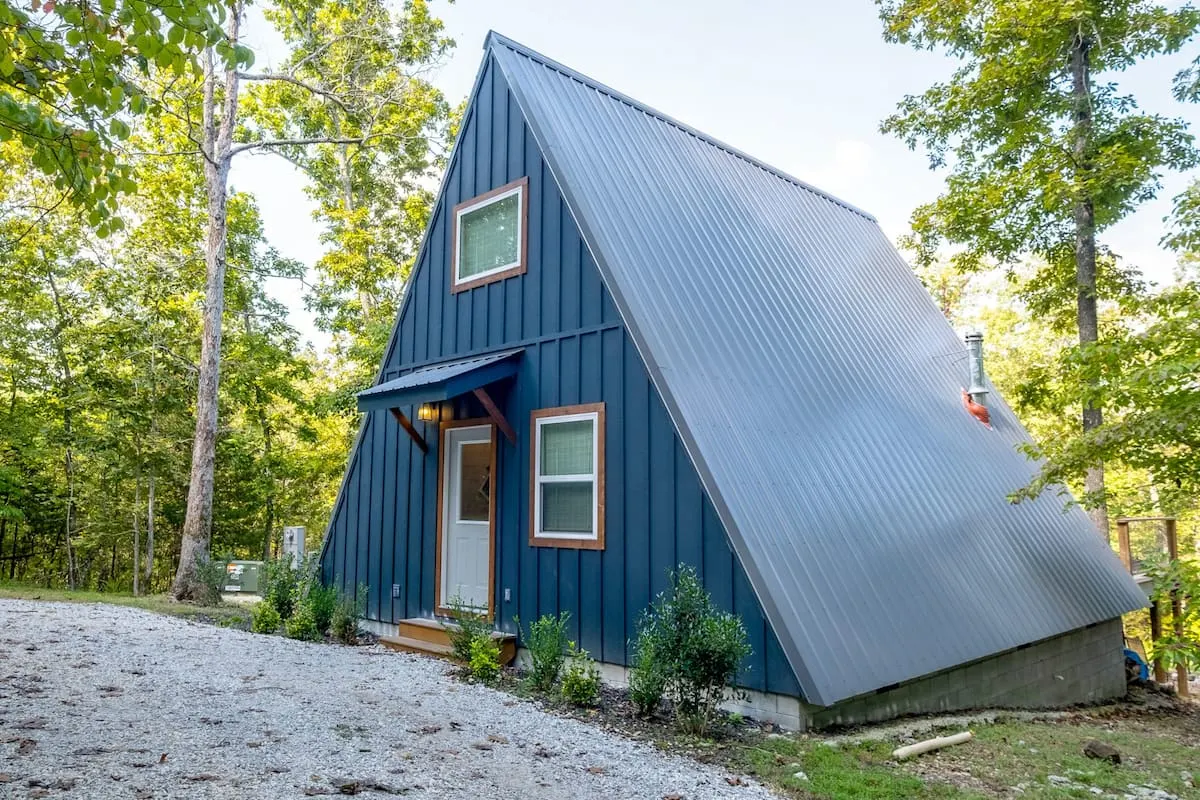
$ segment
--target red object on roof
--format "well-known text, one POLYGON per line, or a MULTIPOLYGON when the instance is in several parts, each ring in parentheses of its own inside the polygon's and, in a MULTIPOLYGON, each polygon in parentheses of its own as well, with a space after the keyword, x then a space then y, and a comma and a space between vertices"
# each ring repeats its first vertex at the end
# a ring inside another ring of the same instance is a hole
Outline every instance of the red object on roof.
POLYGON ((965 389, 961 392, 964 406, 968 412, 982 423, 990 427, 990 415, 987 407, 974 401, 965 389))

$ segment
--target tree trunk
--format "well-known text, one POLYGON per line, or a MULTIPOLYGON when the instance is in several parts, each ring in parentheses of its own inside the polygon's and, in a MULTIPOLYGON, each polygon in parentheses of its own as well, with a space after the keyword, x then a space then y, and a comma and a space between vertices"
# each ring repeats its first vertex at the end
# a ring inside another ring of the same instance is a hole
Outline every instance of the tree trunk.
POLYGON ((154 467, 151 466, 147 482, 147 506, 146 529, 147 533, 146 550, 146 559, 144 577, 145 586, 148 593, 153 591, 152 579, 154 562, 155 512, 155 476, 154 467))
POLYGON ((138 596, 140 592, 140 525, 141 503, 140 491, 141 487, 140 465, 135 474, 135 496, 132 516, 133 522, 133 554, 132 589, 134 596, 138 596))
MULTIPOLYGON (((1074 40, 1071 56, 1074 109, 1074 154, 1076 170, 1076 196, 1074 207, 1078 338, 1081 345, 1087 345, 1098 341, 1096 234, 1092 189, 1090 185, 1092 165, 1090 159, 1092 120, 1090 64, 1091 40, 1080 32, 1074 40)), ((1111 542, 1106 501, 1104 497, 1105 481, 1103 464, 1099 463, 1089 468, 1085 476, 1085 494, 1101 500, 1087 512, 1101 534, 1111 542)), ((1083 407, 1082 428, 1085 433, 1099 427, 1103 421, 1102 408, 1090 398, 1083 407)))
POLYGON ((156 357, 155 349, 150 350, 151 413, 148 440, 151 457, 149 465, 147 481, 146 540, 146 551, 144 581, 146 592, 152 592, 152 580, 154 556, 155 520, 155 467, 153 455, 157 446, 157 402, 156 357))
POLYGON ((63 420, 65 444, 64 453, 64 472, 68 493, 64 524, 64 536, 67 559, 67 571, 68 587, 73 591, 76 587, 76 575, 74 557, 71 540, 74 503, 73 417, 72 410, 73 375, 62 338, 68 324, 52 268, 47 264, 47 273, 48 283, 51 290, 57 318, 54 330, 54 345, 60 371, 60 387, 63 403, 62 416, 63 420))
POLYGON ((272 462, 272 432, 264 411, 260 405, 259 412, 259 420, 262 427, 264 439, 264 460, 267 466, 268 491, 265 506, 265 518, 263 548, 263 561, 270 560, 273 537, 273 529, 275 521, 275 481, 272 462))
POLYGON ((14 525, 12 549, 11 552, 11 559, 9 563, 9 574, 8 576, 10 581, 14 580, 15 576, 17 560, 17 553, 19 541, 20 524, 17 521, 14 525))
MULTIPOLYGON (((208 222, 205 246, 207 276, 203 332, 197 394, 196 421, 188 496, 178 567, 172 591, 177 600, 202 601, 208 597, 208 589, 200 579, 196 568, 209 557, 212 518, 221 344, 226 268, 227 188, 231 157, 231 145, 236 118, 239 86, 236 69, 226 66, 222 89, 223 93, 219 123, 217 117, 217 73, 212 49, 206 52, 203 119, 204 176, 208 202, 208 222)), ((241 8, 236 2, 230 12, 227 35, 230 45, 237 45, 241 8)))

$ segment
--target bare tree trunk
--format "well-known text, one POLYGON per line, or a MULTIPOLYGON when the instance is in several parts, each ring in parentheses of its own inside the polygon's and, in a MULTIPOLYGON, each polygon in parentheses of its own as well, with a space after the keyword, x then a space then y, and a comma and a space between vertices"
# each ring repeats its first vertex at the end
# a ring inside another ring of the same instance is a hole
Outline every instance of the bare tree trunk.
POLYGON ((135 496, 132 516, 133 526, 133 564, 132 589, 135 596, 140 595, 140 550, 141 544, 140 540, 141 488, 140 463, 135 473, 135 496))
MULTIPOLYGON (((1074 149, 1078 184, 1074 208, 1078 338, 1081 345, 1095 343, 1099 340, 1097 298, 1096 235, 1094 209, 1090 186, 1086 185, 1091 173, 1090 150, 1092 131, 1092 108, 1090 66, 1091 40, 1080 31, 1074 41, 1071 56, 1075 124, 1074 149)), ((1107 506, 1104 496, 1105 484, 1104 465, 1099 463, 1089 468, 1085 476, 1085 491, 1088 496, 1101 499, 1088 513, 1101 534, 1111 542, 1107 506)), ((1089 400, 1085 403, 1082 415, 1082 428, 1085 433, 1099 427, 1103 421, 1103 413, 1100 406, 1089 400)))
MULTIPOLYGON (((230 65, 225 68, 219 122, 217 116, 217 71, 211 47, 205 54, 203 129, 204 176, 208 202, 208 226, 205 245, 207 276, 203 332, 197 394, 196 420, 187 506, 182 535, 179 563, 172 591, 177 600, 203 601, 209 592, 198 577, 197 566, 208 559, 211 533, 216 440, 218 424, 218 397, 226 267, 227 187, 232 154, 231 147, 237 111, 239 85, 236 69, 230 65)), ((231 46, 238 43, 241 4, 236 2, 230 12, 227 37, 231 46)))
POLYGON ((147 533, 146 550, 146 558, 144 578, 146 589, 149 593, 153 591, 152 579, 154 562, 155 512, 155 472, 152 464, 147 481, 147 506, 146 529, 147 533))
POLYGON ((14 580, 15 576, 17 560, 17 554, 19 541, 20 525, 18 521, 14 525, 12 549, 11 552, 11 559, 9 563, 9 581, 14 580))
POLYGON ((66 444, 64 454, 64 470, 68 493, 64 524, 64 536, 67 559, 67 569, 68 587, 73 591, 76 587, 76 574, 74 556, 71 541, 74 500, 73 417, 72 411, 73 375, 62 338, 68 323, 52 268, 47 264, 47 278, 52 293, 57 318, 54 330, 54 339, 56 356, 59 363, 63 407, 62 414, 66 444))
POLYGON ((157 391, 156 354, 153 348, 150 354, 151 411, 148 441, 151 455, 147 477, 146 548, 144 583, 147 592, 152 592, 152 580, 154 556, 155 516, 155 465, 153 457, 157 443, 157 391))

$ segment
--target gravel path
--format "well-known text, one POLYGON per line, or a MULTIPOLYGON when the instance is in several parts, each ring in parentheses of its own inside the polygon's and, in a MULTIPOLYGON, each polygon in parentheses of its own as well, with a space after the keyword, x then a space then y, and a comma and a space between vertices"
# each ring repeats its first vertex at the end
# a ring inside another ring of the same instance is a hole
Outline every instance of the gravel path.
POLYGON ((721 772, 571 720, 550 715, 505 694, 449 679, 445 662, 371 647, 349 648, 304 643, 207 626, 126 607, 0 600, 0 797, 129 798, 289 798, 332 792, 343 781, 356 780, 363 795, 383 798, 397 792, 413 798, 664 798, 749 798, 770 796, 761 786, 730 786, 721 772))

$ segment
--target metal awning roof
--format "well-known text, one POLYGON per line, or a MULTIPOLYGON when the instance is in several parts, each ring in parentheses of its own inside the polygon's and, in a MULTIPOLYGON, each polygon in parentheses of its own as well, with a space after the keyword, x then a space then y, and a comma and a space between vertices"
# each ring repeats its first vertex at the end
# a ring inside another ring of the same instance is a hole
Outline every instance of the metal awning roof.
POLYGON ((357 404, 360 412, 399 407, 420 403, 447 400, 515 374, 523 347, 497 353, 428 366, 377 385, 357 394, 357 404))

